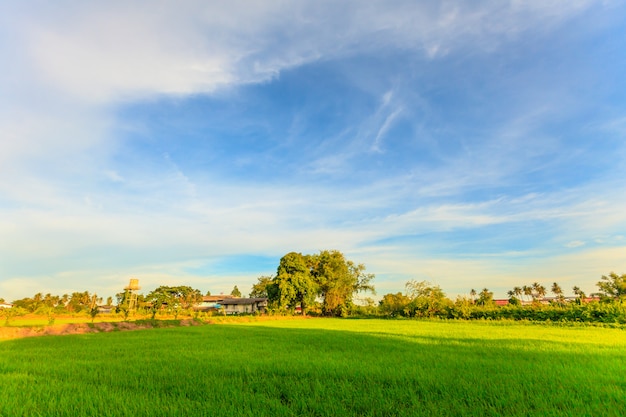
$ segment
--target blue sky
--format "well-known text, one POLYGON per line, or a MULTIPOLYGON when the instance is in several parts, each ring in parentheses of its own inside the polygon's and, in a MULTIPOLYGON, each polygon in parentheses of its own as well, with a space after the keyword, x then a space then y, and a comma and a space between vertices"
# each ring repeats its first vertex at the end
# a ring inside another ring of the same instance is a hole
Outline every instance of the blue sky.
POLYGON ((159 285, 189 285, 212 293, 229 292, 235 284, 246 294, 258 276, 273 274, 280 258, 289 251, 308 253, 337 248, 375 274, 378 294, 401 291, 409 278, 437 283, 451 297, 487 287, 499 298, 516 285, 559 282, 568 292, 574 284, 591 293, 602 274, 626 272, 626 4, 621 1, 489 1, 195 2, 6 2, 0 5, 0 266, 0 297, 11 300, 43 292, 58 294, 87 290, 106 296, 115 294, 134 276, 147 292, 159 285))

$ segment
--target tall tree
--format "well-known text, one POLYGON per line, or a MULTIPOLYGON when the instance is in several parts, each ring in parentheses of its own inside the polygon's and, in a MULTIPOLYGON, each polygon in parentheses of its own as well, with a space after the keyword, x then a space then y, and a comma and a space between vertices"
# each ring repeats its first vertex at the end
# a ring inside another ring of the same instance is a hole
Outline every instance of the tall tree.
POLYGON ((476 304, 485 306, 488 305, 493 305, 494 301, 493 300, 493 292, 489 291, 486 287, 478 294, 478 300, 477 298, 476 304))
POLYGON ((235 297, 241 297, 242 294, 238 288, 236 284, 231 292, 231 295, 235 297))
POLYGON ((565 303, 565 299, 563 294, 563 290, 557 282, 553 282, 551 289, 551 292, 555 295, 556 303, 560 305, 562 305, 565 303))
POLYGON ((300 305, 302 315, 306 315, 306 310, 314 301, 318 291, 318 287, 311 274, 311 270, 308 264, 308 259, 300 253, 290 252, 281 258, 279 265, 277 269, 277 274, 273 281, 274 286, 268 294, 270 301, 280 309, 289 309, 293 311, 300 305))
POLYGON ((90 295, 88 291, 82 292, 73 292, 70 297, 66 307, 68 311, 73 312, 80 312, 88 309, 90 302, 90 295))
POLYGON ((270 298, 269 294, 276 291, 276 287, 274 283, 274 278, 270 276, 260 276, 257 281, 257 283, 253 285, 249 297, 254 298, 270 298))
POLYGON ((91 318, 92 323, 99 312, 99 308, 98 304, 102 302, 102 298, 98 297, 95 293, 91 296, 89 306, 89 311, 88 311, 91 318))
POLYGON ((600 295, 604 301, 617 300, 626 300, 626 274, 619 275, 612 271, 608 276, 603 275, 600 280, 596 285, 598 286, 600 295))
POLYGON ((379 311, 384 314, 392 316, 404 315, 408 315, 408 307, 411 301, 411 299, 399 292, 395 294, 385 294, 379 303, 379 311))
POLYGON ((150 292, 146 297, 146 301, 151 304, 152 316, 153 320, 158 312, 166 305, 169 310, 174 313, 176 319, 181 310, 185 309, 189 309, 201 301, 202 297, 201 292, 188 286, 161 286, 150 292))
POLYGON ((439 286, 433 285, 426 281, 422 281, 410 280, 405 285, 406 295, 411 301, 408 307, 409 312, 411 316, 424 316, 433 317, 442 314, 451 302, 446 298, 444 293, 439 286))
POLYGON ((369 291, 374 292, 374 287, 371 283, 375 275, 365 273, 365 266, 362 264, 356 264, 346 259, 344 255, 340 251, 334 250, 325 250, 316 255, 308 257, 309 264, 316 282, 319 287, 319 294, 323 299, 322 310, 325 315, 344 315, 351 306, 354 294, 361 291, 369 291))
MULTIPOLYGON (((517 297, 517 294, 515 288, 513 290, 509 290, 507 293, 508 297, 509 295, 508 303, 512 305, 519 305, 521 304, 521 300, 517 297)), ((520 287, 515 287, 518 288, 520 287)))
POLYGON ((585 292, 578 287, 579 286, 574 286, 573 289, 573 291, 577 298, 576 297, 576 301, 579 305, 580 304, 584 303, 586 296, 585 292))
POLYGON ((533 301, 539 301, 543 299, 546 293, 546 287, 542 285, 537 282, 532 283, 532 288, 533 292, 532 293, 533 301))

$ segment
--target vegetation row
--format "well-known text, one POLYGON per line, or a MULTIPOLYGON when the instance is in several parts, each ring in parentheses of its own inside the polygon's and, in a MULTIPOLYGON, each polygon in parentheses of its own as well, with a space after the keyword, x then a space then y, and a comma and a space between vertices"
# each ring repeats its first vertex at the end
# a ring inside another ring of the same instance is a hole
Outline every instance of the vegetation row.
MULTIPOLYGON (((354 263, 337 250, 325 250, 310 256, 292 252, 281 257, 275 276, 260 276, 248 295, 255 298, 266 298, 268 302, 266 313, 283 315, 294 314, 344 317, 353 316, 460 319, 516 320, 626 324, 626 274, 619 275, 613 272, 601 278, 597 285, 598 291, 588 296, 578 287, 573 287, 574 297, 566 297, 558 282, 549 287, 553 297, 547 298, 547 288, 539 283, 515 287, 508 292, 509 298, 505 300, 494 300, 493 293, 486 288, 479 292, 472 289, 468 296, 460 296, 453 300, 447 297, 441 288, 428 282, 412 280, 406 283, 404 293, 385 294, 377 304, 370 298, 365 298, 365 305, 357 305, 353 300, 359 292, 374 292, 374 274, 366 273, 364 265, 354 263)), ((199 317, 198 306, 203 300, 202 291, 188 286, 161 286, 146 294, 135 294, 128 288, 116 295, 116 305, 112 306, 114 298, 110 297, 105 305, 128 320, 130 314, 154 317, 158 315, 175 316, 183 315, 199 317)), ((32 297, 13 301, 13 307, 0 309, 0 313, 6 317, 5 324, 14 316, 30 313, 46 314, 52 322, 56 313, 89 314, 92 318, 103 312, 102 299, 95 294, 84 291, 61 296, 37 294, 32 297)), ((238 297, 242 295, 236 285, 230 295, 238 297)), ((223 314, 219 308, 209 313, 223 314)))

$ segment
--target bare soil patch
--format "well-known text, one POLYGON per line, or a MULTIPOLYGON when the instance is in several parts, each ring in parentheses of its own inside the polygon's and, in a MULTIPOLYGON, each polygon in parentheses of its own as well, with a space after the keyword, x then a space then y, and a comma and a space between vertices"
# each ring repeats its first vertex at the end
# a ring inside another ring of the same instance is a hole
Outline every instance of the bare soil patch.
POLYGON ((58 324, 45 326, 23 327, 0 327, 0 340, 12 339, 25 337, 70 335, 76 334, 99 333, 117 331, 132 331, 160 327, 194 326, 202 324, 202 322, 191 319, 176 321, 157 321, 123 322, 108 322, 58 324))

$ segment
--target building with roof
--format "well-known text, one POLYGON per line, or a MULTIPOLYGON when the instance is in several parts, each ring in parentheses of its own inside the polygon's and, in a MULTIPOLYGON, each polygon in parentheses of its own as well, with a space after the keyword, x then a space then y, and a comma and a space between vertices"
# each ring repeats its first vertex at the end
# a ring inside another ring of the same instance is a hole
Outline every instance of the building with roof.
POLYGON ((267 308, 268 302, 268 298, 241 298, 233 297, 225 299, 221 302, 221 306, 224 308, 224 312, 229 315, 238 314, 242 314, 265 313, 267 308))

